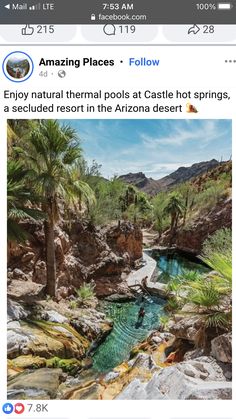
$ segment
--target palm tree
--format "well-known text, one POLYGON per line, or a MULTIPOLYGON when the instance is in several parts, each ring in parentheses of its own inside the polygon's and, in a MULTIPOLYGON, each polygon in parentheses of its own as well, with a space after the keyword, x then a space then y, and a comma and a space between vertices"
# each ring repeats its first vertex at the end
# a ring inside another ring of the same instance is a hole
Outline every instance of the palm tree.
POLYGON ((232 289, 232 230, 225 228, 218 230, 210 237, 204 242, 203 248, 202 255, 201 259, 214 271, 211 277, 215 284, 218 288, 221 293, 231 295, 232 289))
POLYGON ((13 120, 8 120, 7 127, 7 141, 8 153, 8 157, 11 156, 14 146, 22 144, 22 142, 32 128, 36 124, 39 122, 37 120, 15 119, 13 120))
POLYGON ((206 345, 208 338, 208 329, 214 329, 218 333, 218 328, 222 331, 227 331, 231 328, 232 312, 232 308, 230 304, 225 306, 224 302, 225 292, 218 288, 213 279, 208 282, 204 281, 198 283, 196 287, 194 283, 192 285, 192 289, 187 297, 187 301, 192 303, 194 308, 196 306, 197 311, 192 313, 188 312, 187 315, 199 316, 199 319, 201 319, 201 326, 198 331, 195 337, 195 342, 196 346, 200 347, 200 346, 204 347, 206 345))
POLYGON ((200 283, 198 283, 198 286, 195 290, 194 287, 189 296, 189 298, 190 302, 194 304, 196 307, 203 307, 207 310, 211 310, 214 306, 215 307, 219 306, 220 302, 221 296, 217 288, 212 282, 213 281, 207 282, 203 281, 200 283))
POLYGON ((218 252, 214 252, 206 257, 202 257, 202 260, 212 268, 213 272, 211 278, 215 285, 218 289, 221 294, 225 294, 230 295, 232 291, 232 255, 228 254, 219 254, 218 252))
POLYGON ((198 315, 202 321, 202 325, 197 333, 195 342, 197 346, 204 346, 207 341, 207 332, 208 328, 219 329, 227 332, 231 327, 232 317, 232 306, 231 302, 232 284, 232 268, 231 251, 223 255, 216 251, 209 251, 207 258, 206 256, 202 258, 214 271, 208 275, 208 278, 203 277, 195 281, 188 282, 183 286, 189 291, 186 298, 189 303, 190 301, 197 310, 198 311, 192 313, 188 312, 187 315, 198 315))
POLYGON ((76 199, 83 197, 90 202, 94 201, 94 194, 90 187, 84 182, 79 180, 79 176, 75 177, 75 168, 81 158, 81 150, 77 133, 74 129, 67 125, 60 125, 58 121, 54 120, 41 120, 32 130, 23 148, 18 147, 16 151, 19 153, 29 171, 29 177, 37 192, 42 198, 42 210, 46 213, 46 218, 44 223, 47 273, 47 284, 46 291, 48 295, 55 296, 56 290, 56 265, 54 239, 54 229, 60 217, 58 203, 61 198, 67 205, 76 204, 76 199))
POLYGON ((195 343, 197 347, 208 347, 211 336, 231 330, 232 324, 232 232, 228 229, 223 229, 217 231, 205 241, 203 247, 202 260, 211 267, 212 271, 206 275, 200 275, 192 271, 184 272, 174 280, 170 281, 168 288, 175 292, 175 297, 168 304, 169 309, 176 311, 179 307, 175 307, 176 299, 180 299, 179 305, 182 306, 187 303, 192 304, 192 310, 185 311, 181 310, 180 314, 188 317, 193 316, 198 318, 200 322, 200 326, 194 338, 195 343), (178 279, 183 290, 183 294, 178 294, 178 279))
POLYGON ((22 164, 13 160, 8 160, 7 169, 7 219, 8 239, 8 243, 25 241, 27 237, 27 233, 24 229, 19 223, 20 220, 28 219, 37 220, 42 219, 44 216, 43 212, 37 209, 30 207, 29 204, 33 204, 37 202, 37 198, 27 184, 27 170, 23 168, 22 164))
POLYGON ((178 193, 173 193, 170 197, 168 202, 164 210, 165 213, 171 217, 171 229, 170 227, 171 233, 175 231, 177 227, 178 223, 179 216, 182 214, 183 210, 183 205, 181 199, 181 198, 178 193))

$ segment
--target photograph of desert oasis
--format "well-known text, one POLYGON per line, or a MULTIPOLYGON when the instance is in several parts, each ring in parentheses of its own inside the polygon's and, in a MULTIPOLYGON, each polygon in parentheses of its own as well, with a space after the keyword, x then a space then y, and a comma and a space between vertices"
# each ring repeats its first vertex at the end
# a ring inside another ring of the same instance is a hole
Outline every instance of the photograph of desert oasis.
POLYGON ((231 240, 232 204, 232 164, 231 160, 232 120, 179 120, 35 120, 8 120, 8 168, 7 189, 8 207, 7 278, 8 320, 8 399, 107 400, 199 400, 232 399, 232 368, 231 347, 232 325, 232 255, 231 240))

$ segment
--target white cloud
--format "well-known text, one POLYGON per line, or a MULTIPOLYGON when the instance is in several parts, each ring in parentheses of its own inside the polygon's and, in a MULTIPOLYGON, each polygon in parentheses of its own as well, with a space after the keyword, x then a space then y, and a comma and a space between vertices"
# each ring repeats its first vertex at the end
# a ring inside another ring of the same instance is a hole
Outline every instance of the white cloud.
POLYGON ((173 128, 172 132, 167 136, 158 136, 154 137, 149 135, 145 133, 140 134, 144 146, 150 149, 157 149, 161 146, 165 146, 169 145, 176 146, 181 146, 192 140, 198 141, 201 146, 208 144, 211 141, 223 136, 227 134, 227 130, 219 130, 217 121, 211 120, 202 120, 200 127, 196 128, 185 122, 181 125, 179 120, 173 128), (186 125, 188 126, 186 130, 186 125))

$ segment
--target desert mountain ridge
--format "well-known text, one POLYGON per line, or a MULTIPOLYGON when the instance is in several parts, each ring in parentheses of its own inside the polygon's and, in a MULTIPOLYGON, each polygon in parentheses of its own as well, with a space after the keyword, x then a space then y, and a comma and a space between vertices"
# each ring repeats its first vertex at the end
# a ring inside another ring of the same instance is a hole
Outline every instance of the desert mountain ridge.
POLYGON ((143 172, 130 173, 118 177, 127 184, 131 184, 147 194, 154 195, 159 192, 165 191, 177 185, 187 181, 195 177, 205 173, 210 170, 224 163, 225 162, 220 162, 215 159, 211 159, 213 160, 196 163, 188 167, 180 167, 175 171, 164 177, 160 179, 156 180, 152 178, 148 178, 143 172))

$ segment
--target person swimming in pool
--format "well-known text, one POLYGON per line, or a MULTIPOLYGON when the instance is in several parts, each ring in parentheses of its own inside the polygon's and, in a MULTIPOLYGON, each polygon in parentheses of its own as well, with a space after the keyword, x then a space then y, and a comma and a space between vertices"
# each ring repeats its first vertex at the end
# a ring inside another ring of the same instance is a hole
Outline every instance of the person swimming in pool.
POLYGON ((145 310, 143 306, 142 306, 139 311, 138 316, 138 322, 142 322, 144 318, 145 314, 145 310))

